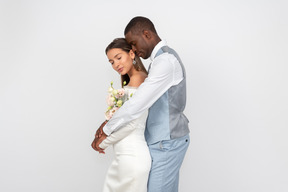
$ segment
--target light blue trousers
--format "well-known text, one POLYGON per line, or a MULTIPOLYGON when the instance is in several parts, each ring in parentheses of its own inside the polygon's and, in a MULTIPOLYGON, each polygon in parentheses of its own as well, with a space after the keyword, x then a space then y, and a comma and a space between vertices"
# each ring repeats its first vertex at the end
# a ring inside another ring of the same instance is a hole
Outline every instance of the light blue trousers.
POLYGON ((186 136, 179 138, 171 140, 166 140, 158 142, 154 144, 149 145, 149 148, 152 159, 152 165, 149 176, 148 185, 148 192, 178 192, 179 176, 179 171, 186 153, 188 147, 190 142, 190 138, 188 134, 186 136))

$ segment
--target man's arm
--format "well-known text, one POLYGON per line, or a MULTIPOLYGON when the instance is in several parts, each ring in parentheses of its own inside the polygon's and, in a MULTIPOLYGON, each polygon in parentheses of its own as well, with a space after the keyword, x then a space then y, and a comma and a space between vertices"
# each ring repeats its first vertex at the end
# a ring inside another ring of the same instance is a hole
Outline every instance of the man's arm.
POLYGON ((175 65, 179 65, 182 72, 182 69, 177 59, 172 55, 164 53, 156 58, 150 69, 149 75, 145 80, 139 87, 135 93, 132 98, 125 102, 123 106, 117 111, 109 121, 103 128, 103 130, 106 135, 110 135, 114 131, 120 128, 124 125, 128 123, 132 120, 138 118, 146 110, 152 106, 154 102, 158 100, 171 86, 175 85, 175 81, 179 83, 183 78, 183 75, 181 78, 175 79, 175 65))

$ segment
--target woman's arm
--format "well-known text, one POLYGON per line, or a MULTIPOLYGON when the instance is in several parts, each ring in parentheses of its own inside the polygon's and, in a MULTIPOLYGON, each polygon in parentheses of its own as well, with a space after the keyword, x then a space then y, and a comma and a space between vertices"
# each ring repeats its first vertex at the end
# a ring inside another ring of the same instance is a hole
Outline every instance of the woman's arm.
POLYGON ((109 146, 116 143, 117 142, 121 140, 125 137, 127 136, 134 131, 136 127, 135 124, 136 124, 135 121, 133 121, 131 122, 122 128, 114 132, 110 135, 104 140, 100 143, 99 147, 103 149, 105 149, 109 146))

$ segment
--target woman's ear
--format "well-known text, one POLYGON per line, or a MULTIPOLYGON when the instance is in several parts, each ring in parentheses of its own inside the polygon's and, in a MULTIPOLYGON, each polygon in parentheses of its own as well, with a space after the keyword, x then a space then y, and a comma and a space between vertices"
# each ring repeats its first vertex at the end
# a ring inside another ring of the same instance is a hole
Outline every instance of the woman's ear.
POLYGON ((135 54, 132 49, 129 51, 130 58, 131 57, 133 60, 135 58, 135 54))

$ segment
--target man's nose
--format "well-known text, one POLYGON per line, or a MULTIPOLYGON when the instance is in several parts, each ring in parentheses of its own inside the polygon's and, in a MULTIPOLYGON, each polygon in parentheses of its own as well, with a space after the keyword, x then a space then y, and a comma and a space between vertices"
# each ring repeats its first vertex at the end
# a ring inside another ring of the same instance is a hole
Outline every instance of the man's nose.
POLYGON ((133 44, 132 46, 132 51, 135 53, 137 50, 135 46, 133 44))

